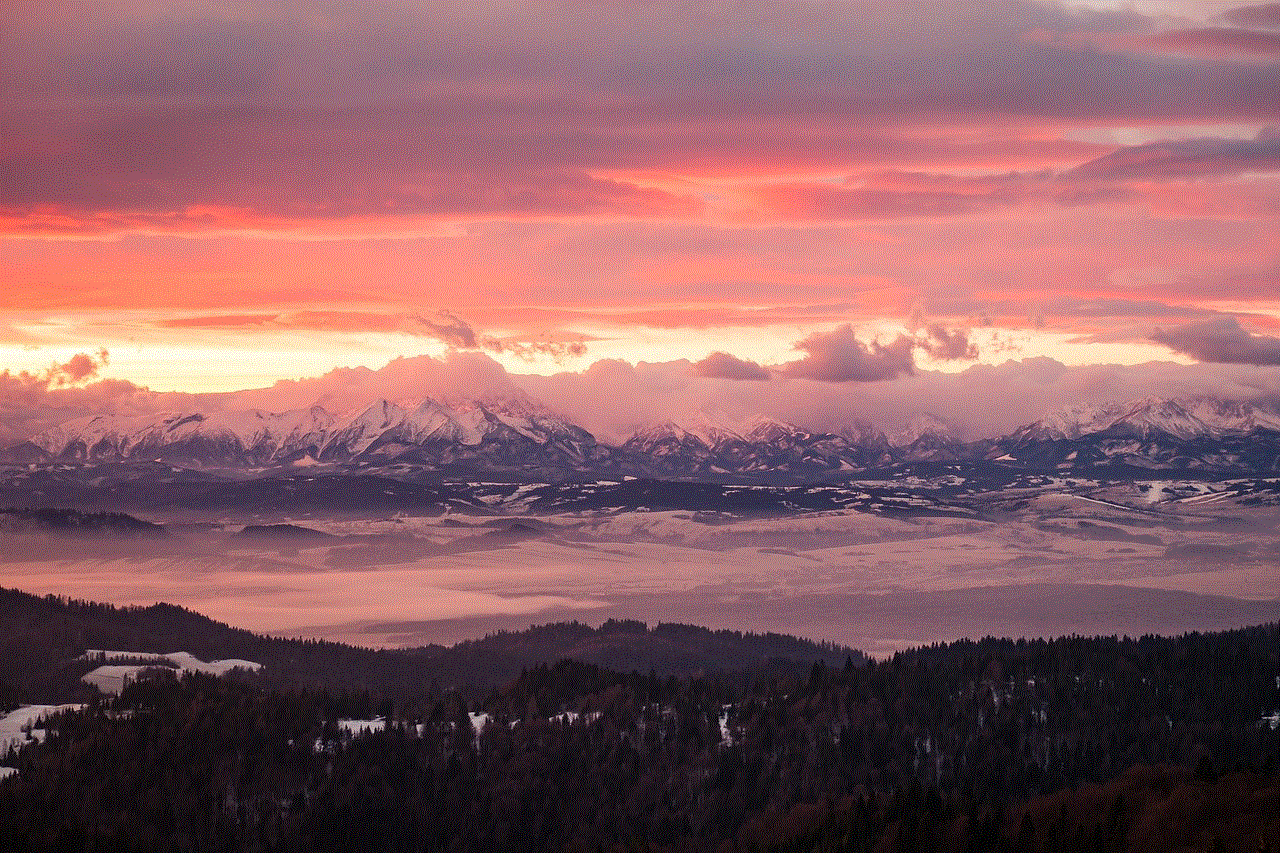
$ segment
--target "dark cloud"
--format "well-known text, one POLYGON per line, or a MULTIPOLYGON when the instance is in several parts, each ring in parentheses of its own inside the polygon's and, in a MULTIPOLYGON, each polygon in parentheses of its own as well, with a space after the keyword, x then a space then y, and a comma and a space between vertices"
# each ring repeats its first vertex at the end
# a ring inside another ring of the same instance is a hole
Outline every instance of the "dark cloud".
MULTIPOLYGON (((565 2, 278 4, 228 15, 221 4, 122 4, 84 2, 70 18, 53 4, 6 22, 6 172, 0 212, 48 230, 193 230, 403 217, 684 217, 702 214, 704 201, 635 179, 636 174, 766 174, 912 163, 1060 162, 1098 147, 1024 132, 1027 126, 1110 121, 1124 124, 1253 121, 1274 117, 1278 69, 1187 62, 1073 49, 1023 38, 1028 31, 1147 34, 1153 21, 1131 10, 1085 12, 1027 0, 791 3, 733 0, 686 3, 565 2)), ((945 215, 1008 201, 941 189, 914 193, 862 188, 815 201, 845 215, 945 215)))
POLYGON ((931 357, 938 360, 973 360, 978 358, 978 348, 970 339, 970 330, 961 328, 950 330, 939 324, 928 324, 916 337, 915 344, 931 357))
POLYGON ((1274 29, 1280 29, 1280 3, 1265 3, 1257 5, 1246 6, 1226 11, 1221 16, 1224 20, 1241 27, 1256 27, 1274 29))
POLYGON ((559 363, 570 357, 580 357, 587 352, 586 344, 581 340, 565 341, 524 341, 483 336, 478 341, 480 347, 490 352, 511 354, 526 361, 533 361, 542 357, 550 358, 554 362, 559 363))
POLYGON ((1222 28, 1198 28, 1192 29, 1167 31, 1148 38, 1148 43, 1158 48, 1168 48, 1178 51, 1211 54, 1240 54, 1248 56, 1271 57, 1280 55, 1280 33, 1244 29, 1222 28))
POLYGON ((1157 142, 1124 148, 1086 163, 1066 173, 1065 177, 1076 179, 1101 180, 1171 180, 1208 177, 1222 177, 1249 172, 1280 171, 1280 137, 1265 131, 1253 139, 1204 138, 1157 142))
POLYGON ((795 348, 806 354, 801 359, 783 364, 780 369, 788 376, 828 382, 870 382, 887 380, 914 373, 915 368, 913 354, 916 342, 902 334, 886 345, 875 341, 866 344, 857 338, 850 324, 844 324, 829 332, 816 333, 796 343, 795 348))
POLYGON ((770 379, 769 371, 754 361, 740 359, 728 353, 717 351, 692 365, 693 374, 701 377, 736 380, 759 381, 770 379))
POLYGON ((1280 338, 1251 334, 1241 326, 1235 316, 1225 315, 1166 330, 1156 330, 1150 339, 1178 352, 1204 362, 1255 365, 1280 365, 1280 338))
POLYGON ((423 331, 450 346, 461 349, 475 349, 478 345, 475 331, 467 322, 448 312, 440 311, 430 318, 419 315, 411 315, 410 319, 423 331))

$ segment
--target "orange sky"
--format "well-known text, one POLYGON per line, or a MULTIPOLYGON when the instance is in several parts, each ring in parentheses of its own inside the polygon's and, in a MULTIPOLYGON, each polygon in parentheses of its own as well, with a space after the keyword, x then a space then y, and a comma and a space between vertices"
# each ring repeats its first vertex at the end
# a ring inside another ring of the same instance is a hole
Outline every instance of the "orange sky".
POLYGON ((478 350, 515 374, 581 372, 600 360, 701 363, 697 375, 734 381, 756 372, 820 383, 891 383, 916 373, 1046 355, 1070 365, 1204 362, 1268 367, 1280 363, 1276 222, 1280 204, 1280 4, 1233 2, 1032 2, 1028 0, 637 3, 572 2, 246 4, 187 2, 10 4, 0 28, 3 121, 0 238, 6 285, 0 293, 1 412, 16 422, 32 387, 77 353, 109 352, 94 372, 54 386, 118 380, 162 391, 228 391, 408 356, 478 350))

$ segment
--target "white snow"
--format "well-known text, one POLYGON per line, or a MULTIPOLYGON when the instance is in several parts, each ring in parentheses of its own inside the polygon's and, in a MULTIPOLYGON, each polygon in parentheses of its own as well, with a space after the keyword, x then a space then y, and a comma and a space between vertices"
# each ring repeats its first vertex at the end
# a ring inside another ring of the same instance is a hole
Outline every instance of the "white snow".
POLYGON ((84 708, 84 704, 65 704, 61 705, 23 705, 0 718, 0 754, 6 753, 12 747, 19 746, 29 740, 40 741, 44 739, 44 730, 38 727, 39 722, 55 714, 65 711, 74 711, 84 708), (30 738, 22 729, 31 726, 30 738))
POLYGON ((550 722, 573 725, 580 719, 587 723, 593 722, 601 716, 601 712, 589 712, 582 714, 572 711, 564 711, 547 718, 550 722))
POLYGON ((119 695, 128 684, 134 680, 139 672, 153 667, 142 665, 103 665, 81 677, 81 681, 96 687, 99 691, 108 694, 119 695))
POLYGON ((905 447, 926 436, 930 436, 947 441, 956 440, 956 432, 952 426, 936 416, 926 413, 916 417, 889 437, 890 444, 896 447, 905 447))
MULTIPOLYGON (((187 652, 175 652, 165 654, 142 652, 103 650, 86 650, 79 658, 89 660, 101 659, 105 660, 138 659, 154 661, 158 665, 171 665, 181 672, 198 672, 215 675, 223 675, 235 669, 257 671, 263 667, 260 663, 239 659, 229 659, 204 662, 187 652)), ((102 665, 83 676, 81 680, 94 686, 104 693, 119 694, 136 675, 140 671, 150 667, 143 665, 102 665)))
POLYGON ((718 723, 722 746, 731 747, 734 745, 734 738, 728 722, 730 714, 731 706, 724 706, 720 715, 718 723))
POLYGON ((338 727, 346 734, 352 736, 360 735, 366 733, 385 731, 386 721, 381 716, 370 719, 341 719, 337 721, 338 727))
POLYGON ((18 772, 16 768, 4 766, 0 766, 0 781, 14 775, 18 772))
POLYGON ((1201 436, 1221 436, 1225 434, 1245 434, 1257 428, 1280 430, 1280 411, 1250 401, 1232 401, 1203 397, 1167 400, 1152 397, 1135 401, 1071 406, 1049 413, 1024 430, 1037 437, 1075 439, 1119 425, 1131 427, 1144 435, 1154 431, 1166 433, 1183 439, 1201 436))
POLYGON ((472 446, 482 443, 492 432, 506 427, 541 443, 552 437, 575 436, 575 426, 514 388, 503 395, 489 394, 477 400, 458 400, 443 404, 429 398, 403 405, 383 399, 338 418, 319 406, 277 413, 256 410, 213 412, 169 412, 156 415, 124 416, 99 415, 72 420, 32 438, 33 443, 55 456, 123 458, 144 457, 169 445, 197 441, 202 445, 224 448, 228 454, 245 453, 259 463, 285 459, 303 454, 289 464, 298 467, 314 466, 327 451, 350 457, 363 453, 379 442, 390 447, 434 441, 472 446))

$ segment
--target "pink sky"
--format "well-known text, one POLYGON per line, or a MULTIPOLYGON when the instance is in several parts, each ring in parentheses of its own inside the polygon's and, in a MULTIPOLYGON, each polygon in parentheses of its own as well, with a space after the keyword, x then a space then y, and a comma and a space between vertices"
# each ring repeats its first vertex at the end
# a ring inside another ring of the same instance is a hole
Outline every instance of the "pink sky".
MULTIPOLYGON (((1051 358, 1081 372, 1112 364, 1133 370, 1114 388, 1280 392, 1280 289, 1276 226, 1280 200, 1280 4, 1203 0, 1135 2, 718 0, 703 3, 517 2, 185 3, 9 3, 1 29, 0 242, 7 286, 0 292, 0 438, 17 437, 64 414, 160 405, 152 392, 228 392, 419 356, 439 361, 470 353, 552 397, 626 365, 726 408, 767 407, 770 394, 843 403, 917 399, 936 373, 973 376, 1012 359, 1028 377, 1042 372, 1026 359, 1051 358)), ((297 402, 285 392, 250 398, 266 406, 297 402)))

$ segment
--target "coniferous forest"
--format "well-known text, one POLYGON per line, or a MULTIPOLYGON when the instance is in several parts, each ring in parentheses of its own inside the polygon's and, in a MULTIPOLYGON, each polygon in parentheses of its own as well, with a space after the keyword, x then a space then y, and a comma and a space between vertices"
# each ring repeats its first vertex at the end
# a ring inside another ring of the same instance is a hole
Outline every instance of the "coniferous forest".
POLYGON ((761 674, 747 681, 726 676, 625 673, 571 660, 531 666, 503 686, 468 693, 423 683, 416 689, 373 690, 281 685, 265 675, 158 677, 136 681, 119 697, 50 719, 44 743, 31 742, 6 758, 19 771, 0 783, 0 851, 743 851, 1276 851, 1280 820, 1280 733, 1275 726, 1280 625, 1219 633, 1164 637, 965 641, 916 649, 882 661, 817 662, 800 674, 761 674), (373 730, 353 733, 350 719, 379 719, 373 730))

